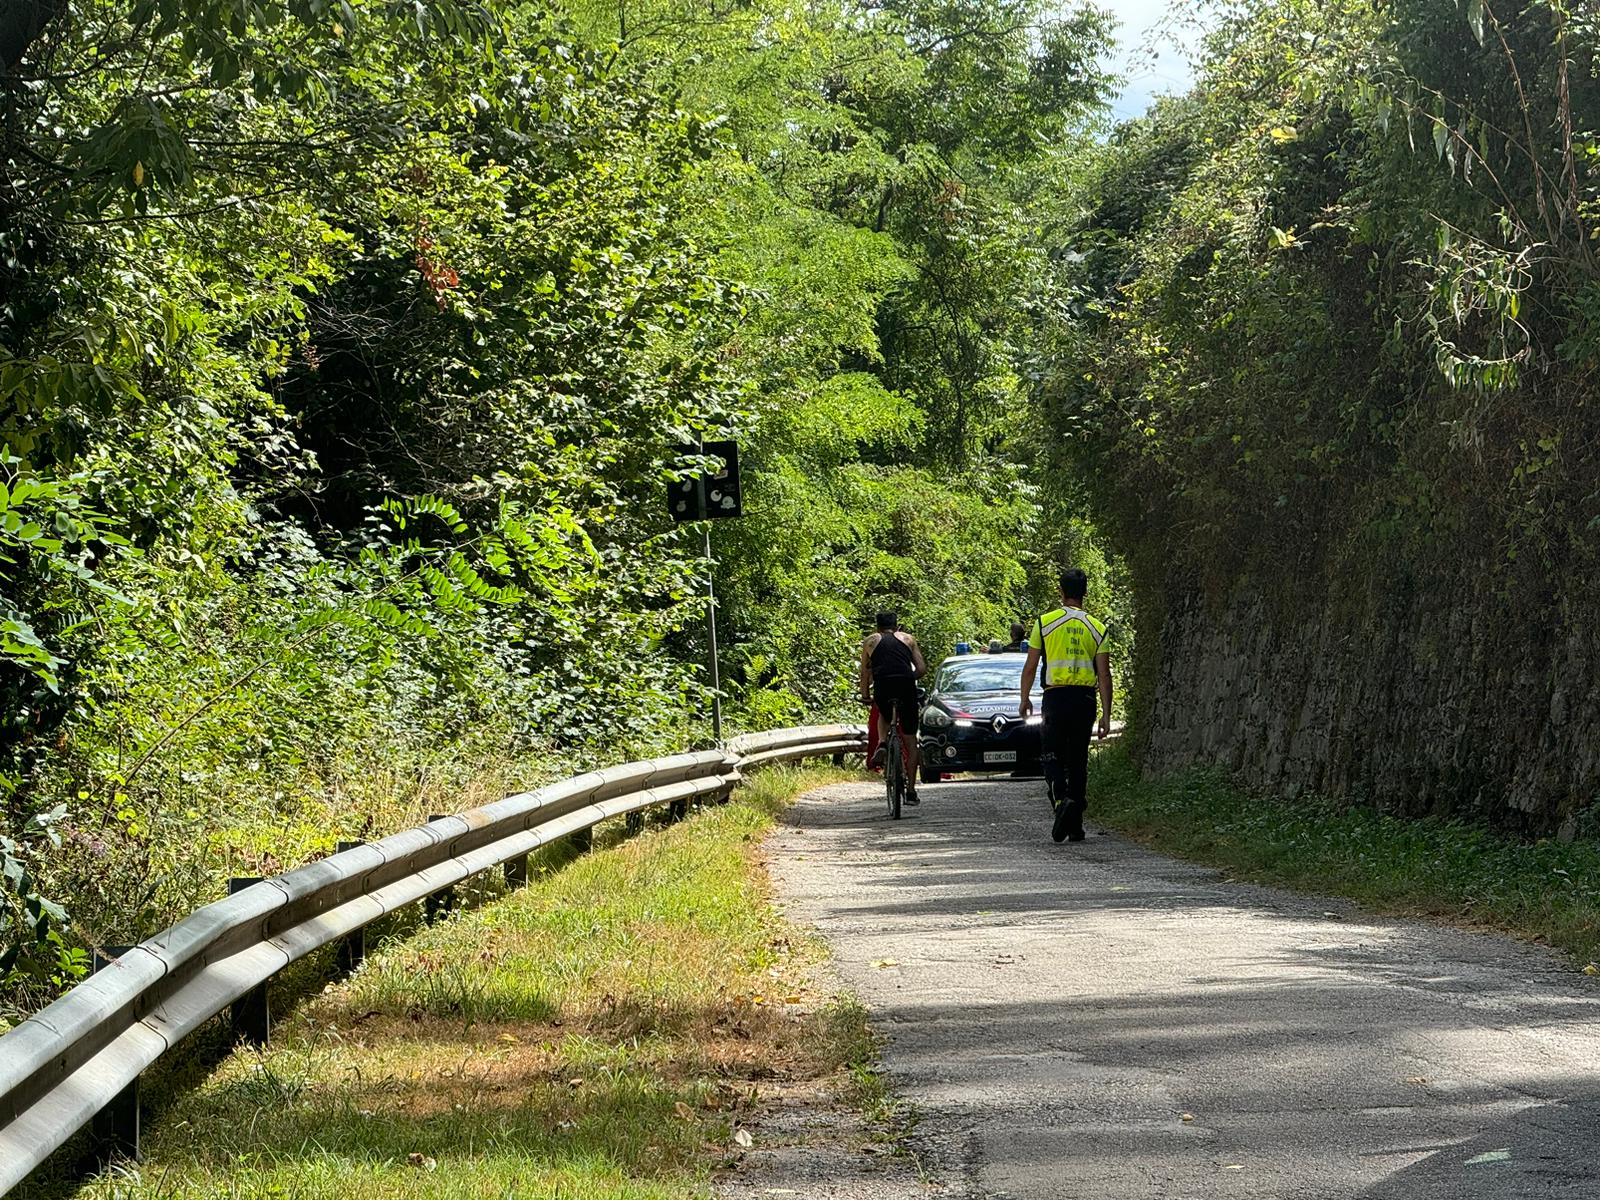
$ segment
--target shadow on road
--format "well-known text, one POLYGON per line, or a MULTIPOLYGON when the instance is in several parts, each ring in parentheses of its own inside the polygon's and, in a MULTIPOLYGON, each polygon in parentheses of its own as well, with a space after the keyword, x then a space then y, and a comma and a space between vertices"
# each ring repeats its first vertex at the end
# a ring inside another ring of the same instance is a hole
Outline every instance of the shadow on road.
POLYGON ((969 1138, 980 1185, 1015 1197, 1245 1196, 1414 1200, 1594 1195, 1588 1151, 1600 1112, 1600 1000, 1551 953, 1504 939, 1357 913, 1344 903, 1229 882, 1216 872, 1162 858, 1113 836, 1072 846, 1048 842, 1044 801, 1035 782, 986 781, 933 786, 915 816, 893 824, 847 788, 804 802, 789 813, 776 869, 797 914, 815 920, 888 1036, 887 1066, 928 1114, 928 1131, 969 1138))
MULTIPOLYGON (((1600 1129, 1600 1099, 1592 1095, 1586 1099, 1533 1106, 1459 1144, 1435 1148, 1422 1147, 1427 1156, 1361 1193, 1360 1200, 1517 1200, 1524 1197, 1594 1197, 1598 1191, 1592 1159, 1596 1131, 1600 1129)), ((1572 1080, 1573 1087, 1593 1092, 1593 1080, 1572 1080)))

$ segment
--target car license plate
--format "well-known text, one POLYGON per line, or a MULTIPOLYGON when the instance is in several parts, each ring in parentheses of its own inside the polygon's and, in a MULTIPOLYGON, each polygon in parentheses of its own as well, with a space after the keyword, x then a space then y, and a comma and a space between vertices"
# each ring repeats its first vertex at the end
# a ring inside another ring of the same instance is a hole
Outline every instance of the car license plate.
POLYGON ((982 760, 986 763, 1015 763, 1017 759, 1016 751, 984 751, 982 760))

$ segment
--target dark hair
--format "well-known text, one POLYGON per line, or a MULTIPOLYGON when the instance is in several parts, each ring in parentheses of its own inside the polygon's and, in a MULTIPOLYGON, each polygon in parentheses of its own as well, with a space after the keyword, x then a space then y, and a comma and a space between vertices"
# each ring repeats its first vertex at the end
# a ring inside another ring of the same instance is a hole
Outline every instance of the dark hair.
POLYGON ((1088 578, 1087 573, 1078 568, 1070 568, 1063 571, 1059 577, 1059 584, 1063 597, 1069 599, 1082 599, 1086 593, 1088 578))
POLYGON ((880 630, 894 630, 898 625, 898 614, 892 610, 884 610, 878 612, 876 616, 876 627, 880 630))
POLYGON ((1021 641, 1024 637, 1026 633, 1026 629, 1023 623, 1015 621, 1011 623, 1010 630, 1011 636, 1013 641, 1021 641))

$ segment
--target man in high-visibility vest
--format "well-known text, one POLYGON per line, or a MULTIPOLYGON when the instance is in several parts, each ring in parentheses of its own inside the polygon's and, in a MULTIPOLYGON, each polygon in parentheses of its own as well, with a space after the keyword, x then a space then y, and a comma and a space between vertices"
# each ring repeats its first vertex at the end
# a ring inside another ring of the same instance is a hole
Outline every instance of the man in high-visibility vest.
POLYGON ((1055 842, 1083 840, 1088 748, 1095 723, 1097 690, 1100 703, 1098 733, 1102 739, 1109 734, 1113 692, 1109 660, 1111 639, 1106 625, 1082 609, 1087 583, 1087 573, 1075 568, 1064 571, 1058 579, 1063 607, 1042 615, 1034 626, 1022 674, 1019 713, 1024 719, 1032 713, 1031 691, 1042 661, 1043 676, 1041 760, 1054 813, 1052 837, 1055 842))

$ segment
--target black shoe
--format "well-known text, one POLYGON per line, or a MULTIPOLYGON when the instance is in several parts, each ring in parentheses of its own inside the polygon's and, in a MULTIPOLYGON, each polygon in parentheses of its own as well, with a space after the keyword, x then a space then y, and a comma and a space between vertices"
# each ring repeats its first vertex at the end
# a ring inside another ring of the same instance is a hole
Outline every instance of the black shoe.
POLYGON ((1051 835, 1053 841, 1059 843, 1067 839, 1071 830, 1071 821, 1069 808, 1063 804, 1058 804, 1055 809, 1051 835))
POLYGON ((1068 834, 1067 840, 1071 842, 1080 842, 1086 840, 1086 834, 1081 828, 1074 832, 1068 834))
POLYGON ((916 806, 920 804, 920 798, 917 792, 913 789, 908 791, 903 802, 908 806, 916 806))

